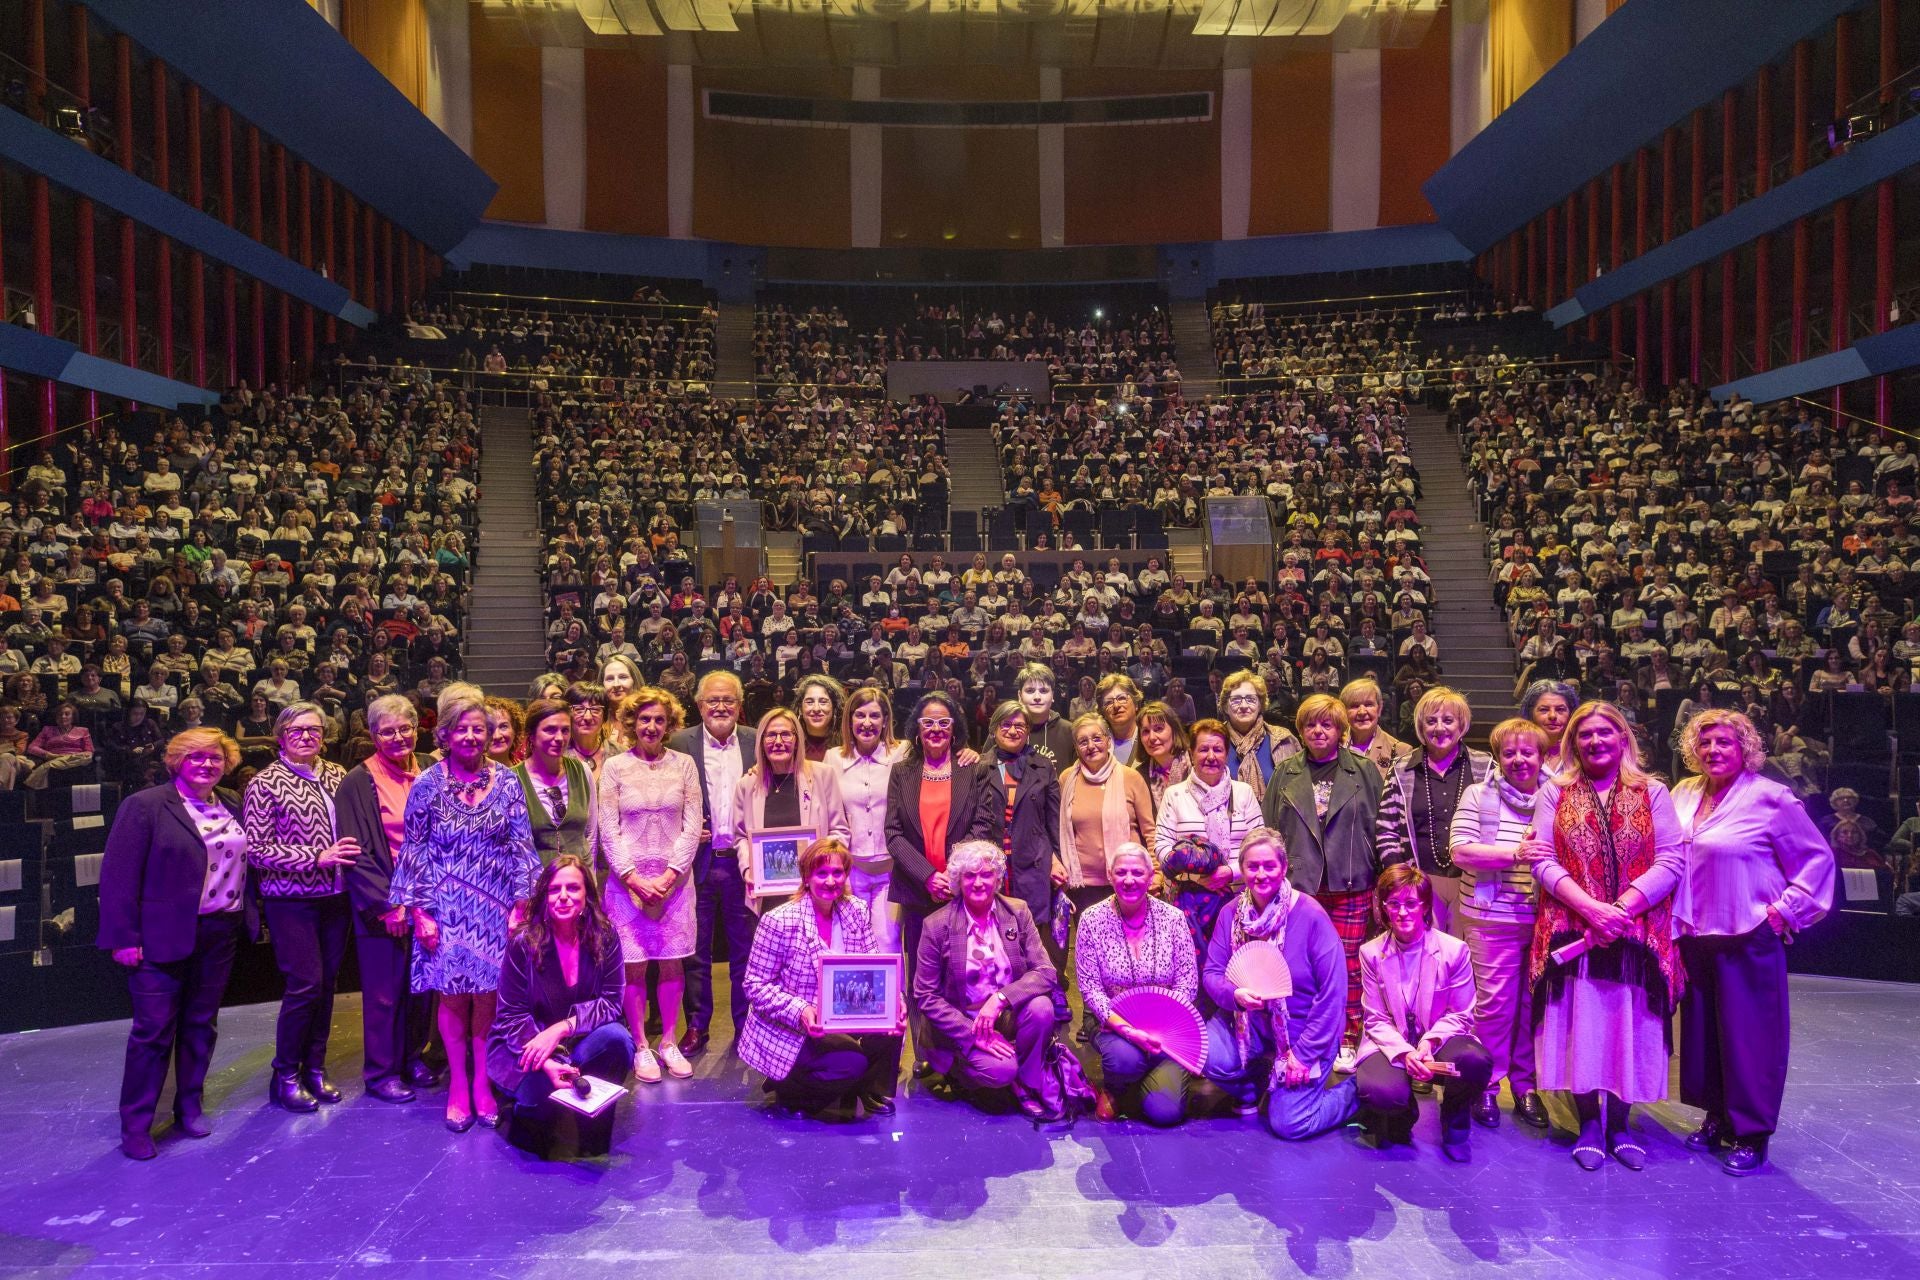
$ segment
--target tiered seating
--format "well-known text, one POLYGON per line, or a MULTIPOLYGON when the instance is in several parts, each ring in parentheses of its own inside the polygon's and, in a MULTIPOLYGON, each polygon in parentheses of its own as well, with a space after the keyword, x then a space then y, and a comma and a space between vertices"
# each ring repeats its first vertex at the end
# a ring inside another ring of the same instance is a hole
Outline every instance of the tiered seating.
POLYGON ((0 521, 9 567, 0 600, 0 672, 24 751, 68 699, 98 748, 93 764, 54 775, 53 782, 90 780, 103 764, 123 781, 138 781, 166 730, 200 722, 237 730, 258 755, 276 706, 305 697, 329 707, 331 743, 342 743, 355 711, 382 693, 407 690, 430 702, 439 682, 460 669, 480 439, 464 399, 448 390, 369 377, 350 383, 347 395, 239 391, 198 427, 134 418, 93 437, 69 436, 43 451, 0 521), (152 708, 142 725, 131 725, 123 707, 136 700, 152 708), (103 677, 97 690, 85 672, 91 666, 103 677))
POLYGON ((1029 360, 1046 362, 1053 385, 1068 388, 1130 384, 1148 393, 1176 388, 1179 382, 1170 319, 1149 291, 1121 290, 1114 302, 1091 303, 1082 289, 1069 295, 1056 290, 943 292, 879 289, 847 292, 840 298, 775 295, 762 299, 755 316, 755 373, 763 394, 806 397, 816 388, 881 396, 889 360, 1029 360))

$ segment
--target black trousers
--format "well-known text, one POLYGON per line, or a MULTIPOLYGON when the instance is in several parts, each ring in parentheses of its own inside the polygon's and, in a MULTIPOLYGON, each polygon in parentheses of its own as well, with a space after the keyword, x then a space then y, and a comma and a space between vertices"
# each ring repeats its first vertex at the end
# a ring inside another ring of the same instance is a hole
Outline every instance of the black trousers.
POLYGON ((709 1031, 714 1015, 713 982, 713 942, 716 928, 724 929, 729 960, 731 1016, 736 1038, 743 1027, 749 1006, 744 989, 744 977, 759 919, 746 903, 745 888, 735 850, 718 850, 702 855, 711 861, 706 874, 696 886, 696 951, 684 963, 685 987, 683 1005, 690 1028, 703 1032, 709 1031))
POLYGON ((848 1095, 893 1097, 896 1092, 903 1038, 897 1034, 830 1034, 806 1040, 791 1072, 775 1084, 775 1092, 783 1102, 807 1109, 826 1105, 848 1095))
MULTIPOLYGON (((1485 1047, 1472 1036, 1455 1036, 1444 1042, 1433 1055, 1436 1060, 1450 1062, 1460 1070, 1457 1077, 1436 1077, 1442 1096, 1440 1108, 1443 1136, 1455 1139, 1470 1132, 1470 1104, 1484 1092, 1491 1076, 1492 1061, 1485 1047)), ((1411 1124, 1418 1114, 1411 1079, 1405 1068, 1389 1061, 1384 1053, 1372 1053, 1359 1063, 1354 1076, 1362 1111, 1391 1123, 1411 1124)))
POLYGON ((350 934, 350 909, 344 892, 317 898, 265 898, 264 909, 276 961, 286 983, 276 1026, 275 1072, 324 1069, 336 985, 350 934))
POLYGON ((1679 944, 1689 983, 1681 1011, 1681 1101, 1728 1120, 1733 1135, 1742 1140, 1766 1140, 1777 1128, 1786 1079, 1790 1040, 1790 1018, 1784 943, 1765 923, 1743 936, 1684 936, 1679 944))
POLYGON ((184 959, 163 964, 144 960, 129 976, 132 1015, 120 1099, 122 1133, 145 1134, 150 1131, 171 1061, 175 1076, 175 1114, 200 1114, 203 1090, 217 1036, 217 1016, 236 955, 243 922, 240 911, 199 916, 194 950, 184 959))
POLYGON ((410 984, 411 930, 398 937, 390 936, 379 919, 355 911, 353 921, 355 943, 362 984, 364 1082, 370 1086, 386 1079, 402 1079, 404 1068, 422 1062, 432 1041, 437 995, 433 992, 411 993, 410 984))

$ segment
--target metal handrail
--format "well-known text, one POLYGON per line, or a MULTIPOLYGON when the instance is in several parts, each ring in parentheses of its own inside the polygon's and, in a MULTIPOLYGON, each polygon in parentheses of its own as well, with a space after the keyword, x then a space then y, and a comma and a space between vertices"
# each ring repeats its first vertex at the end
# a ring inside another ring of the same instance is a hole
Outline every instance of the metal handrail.
POLYGON ((622 308, 641 310, 692 312, 696 318, 706 310, 706 304, 693 304, 666 302, 638 302, 627 300, 552 297, 541 295, 528 295, 470 290, 452 290, 447 294, 448 302, 457 304, 461 299, 479 299, 491 301, 537 302, 552 308, 570 305, 622 308))

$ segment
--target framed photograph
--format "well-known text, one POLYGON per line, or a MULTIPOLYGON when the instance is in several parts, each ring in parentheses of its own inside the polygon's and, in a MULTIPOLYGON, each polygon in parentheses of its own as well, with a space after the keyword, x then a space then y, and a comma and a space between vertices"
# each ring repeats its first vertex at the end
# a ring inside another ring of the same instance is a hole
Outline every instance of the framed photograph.
POLYGON ((813 827, 794 826, 771 828, 752 834, 749 838, 749 866, 756 898, 789 896, 801 888, 800 855, 818 837, 813 827))
POLYGON ((900 955, 829 953, 818 958, 820 981, 817 1006, 823 1030, 838 1033, 898 1033, 901 1029, 898 1018, 903 980, 903 959, 900 955))

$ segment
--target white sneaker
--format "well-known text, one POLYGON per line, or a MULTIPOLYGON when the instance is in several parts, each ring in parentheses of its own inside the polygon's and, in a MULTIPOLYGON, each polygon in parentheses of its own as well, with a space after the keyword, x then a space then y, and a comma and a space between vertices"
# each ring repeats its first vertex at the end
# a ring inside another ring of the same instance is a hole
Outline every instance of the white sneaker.
POLYGON ((1356 1068, 1356 1050, 1354 1046, 1343 1044, 1337 1054, 1333 1067, 1334 1072, 1340 1074, 1352 1074, 1356 1068))
POLYGON ((663 1038, 658 1053, 658 1058, 664 1065, 667 1072, 677 1079, 687 1079, 694 1073, 691 1066, 672 1040, 663 1038))
POLYGON ((661 1082, 662 1077, 660 1063, 653 1051, 643 1045, 637 1053, 633 1069, 636 1080, 641 1083, 650 1084, 661 1082))

